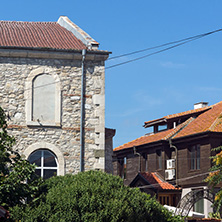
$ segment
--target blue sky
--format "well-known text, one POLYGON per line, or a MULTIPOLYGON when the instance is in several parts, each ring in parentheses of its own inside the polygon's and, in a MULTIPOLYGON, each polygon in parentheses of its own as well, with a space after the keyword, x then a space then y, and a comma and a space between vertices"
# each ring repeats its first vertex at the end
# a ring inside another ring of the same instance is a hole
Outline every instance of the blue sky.
MULTIPOLYGON (((206 101, 213 104, 222 100, 222 77, 222 31, 209 36, 168 51, 129 64, 106 70, 106 127, 117 129, 114 141, 114 147, 121 145, 143 135, 150 130, 142 128, 144 121, 150 120, 162 117, 166 115, 193 109, 193 104, 202 101, 206 101)), ((137 50, 154 46, 222 28, 222 0, 216 0, 158 0, 154 1, 146 0, 133 1, 115 0, 111 1, 101 0, 87 1, 63 0, 13 1, 1 1, 0 20, 33 21, 57 21, 60 15, 65 15, 89 34, 100 43, 100 49, 111 51, 113 56, 137 50)), ((106 62, 106 66, 126 61, 141 55, 135 55, 106 62)))

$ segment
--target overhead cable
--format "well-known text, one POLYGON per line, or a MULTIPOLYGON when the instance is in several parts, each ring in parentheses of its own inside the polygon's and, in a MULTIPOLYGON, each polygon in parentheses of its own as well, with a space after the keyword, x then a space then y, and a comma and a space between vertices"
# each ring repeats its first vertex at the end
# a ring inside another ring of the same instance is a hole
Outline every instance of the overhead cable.
POLYGON ((186 38, 179 40, 174 41, 166 43, 152 47, 147 48, 135 51, 132 52, 119 55, 108 58, 107 60, 111 60, 127 56, 139 53, 150 50, 163 47, 169 45, 175 44, 181 42, 182 42, 193 39, 205 37, 206 36, 217 32, 222 31, 222 29, 217 29, 219 30, 215 30, 207 33, 201 34, 186 38))

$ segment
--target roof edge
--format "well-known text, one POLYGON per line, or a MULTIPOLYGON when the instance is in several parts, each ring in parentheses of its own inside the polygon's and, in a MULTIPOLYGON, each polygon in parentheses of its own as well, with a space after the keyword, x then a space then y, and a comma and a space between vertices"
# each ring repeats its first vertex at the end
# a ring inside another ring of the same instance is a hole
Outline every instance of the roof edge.
POLYGON ((67 16, 60 16, 57 22, 60 25, 69 31, 70 31, 80 40, 86 45, 88 49, 98 49, 99 45, 100 44, 96 41, 88 34, 84 31, 78 26, 71 21, 67 16))

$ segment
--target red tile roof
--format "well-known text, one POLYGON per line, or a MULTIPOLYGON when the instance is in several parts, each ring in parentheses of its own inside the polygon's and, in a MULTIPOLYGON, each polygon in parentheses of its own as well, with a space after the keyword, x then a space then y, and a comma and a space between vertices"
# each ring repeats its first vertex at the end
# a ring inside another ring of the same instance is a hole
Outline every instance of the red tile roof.
POLYGON ((114 151, 122 150, 123 149, 130 148, 132 147, 141 145, 154 142, 162 140, 165 140, 168 135, 172 132, 173 132, 174 129, 169 129, 171 130, 164 131, 154 134, 146 135, 136 139, 132 141, 115 148, 114 151))
POLYGON ((28 22, 6 21, 0 21, 0 47, 17 47, 40 48, 62 49, 81 50, 87 48, 80 40, 76 38, 74 34, 58 24, 57 22, 28 22))
POLYGON ((184 127, 188 124, 194 119, 192 117, 183 123, 179 125, 175 128, 160 132, 153 134, 146 135, 132 141, 115 148, 114 151, 122 150, 123 149, 130 148, 136 146, 144 145, 145 144, 159 141, 164 140, 166 140, 170 138, 177 133, 184 127))
POLYGON ((195 118, 191 117, 181 124, 178 125, 175 129, 171 129, 153 134, 143 136, 137 139, 122 145, 114 149, 114 151, 118 151, 124 149, 130 148, 134 146, 138 146, 165 140, 169 139, 176 139, 201 133, 206 132, 221 132, 222 134, 222 101, 218 103, 211 106, 202 108, 197 110, 192 110, 177 114, 169 115, 165 117, 168 118, 173 118, 177 116, 180 116, 185 115, 191 113, 195 114, 199 112, 197 117, 195 118))
POLYGON ((159 173, 154 172, 150 173, 148 172, 144 172, 139 174, 142 175, 152 187, 153 187, 159 190, 180 190, 180 188, 177 188, 171 184, 163 180, 158 174, 159 173))
POLYGON ((210 107, 212 108, 206 112, 205 112, 200 115, 192 122, 185 128, 175 136, 173 137, 174 139, 177 138, 191 135, 209 131, 214 132, 222 132, 222 108, 222 102, 220 102, 216 104, 210 107))
POLYGON ((146 128, 146 125, 152 126, 152 125, 156 124, 156 123, 161 121, 165 121, 165 122, 172 119, 184 117, 195 114, 198 114, 205 111, 209 110, 211 107, 209 106, 207 107, 205 107, 191 110, 183 112, 177 113, 178 114, 173 114, 162 117, 162 118, 149 121, 147 121, 144 123, 146 128))

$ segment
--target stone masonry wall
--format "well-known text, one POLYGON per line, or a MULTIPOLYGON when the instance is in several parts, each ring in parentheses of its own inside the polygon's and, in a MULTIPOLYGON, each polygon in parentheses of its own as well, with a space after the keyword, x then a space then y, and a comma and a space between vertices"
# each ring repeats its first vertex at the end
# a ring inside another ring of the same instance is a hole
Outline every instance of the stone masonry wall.
MULTIPOLYGON (((61 152, 65 162, 65 167, 59 163, 60 168, 64 167, 65 173, 78 173, 80 166, 80 122, 81 96, 81 60, 50 59, 28 58, 20 58, 0 57, 0 106, 5 110, 9 117, 8 123, 9 131, 16 139, 16 144, 14 148, 22 154, 31 145, 37 143, 49 143, 58 148, 61 152), (32 71, 41 67, 49 73, 56 73, 60 79, 61 97, 61 127, 57 126, 28 126, 26 120, 26 112, 25 83, 27 78, 32 71)), ((85 170, 96 169, 100 169, 104 170, 104 156, 95 155, 99 149, 104 151, 105 122, 104 120, 105 116, 104 111, 105 96, 104 61, 86 61, 86 70, 85 109, 85 170)))

